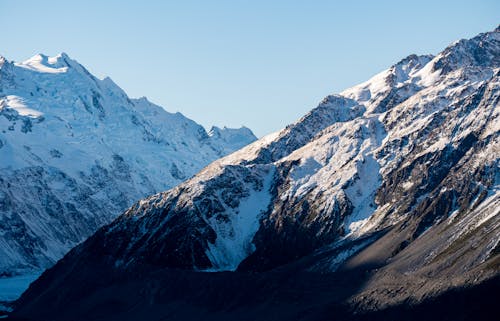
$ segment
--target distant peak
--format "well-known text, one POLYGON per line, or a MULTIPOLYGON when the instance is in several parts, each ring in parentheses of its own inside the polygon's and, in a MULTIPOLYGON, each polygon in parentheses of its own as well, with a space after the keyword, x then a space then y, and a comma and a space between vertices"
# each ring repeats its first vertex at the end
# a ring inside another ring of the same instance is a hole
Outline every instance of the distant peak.
POLYGON ((23 63, 32 62, 39 62, 50 65, 53 65, 64 62, 68 65, 69 65, 72 60, 67 53, 63 52, 62 52, 53 57, 43 54, 44 53, 39 53, 30 58, 23 62, 23 63))
POLYGON ((74 67, 79 65, 77 62, 69 58, 69 56, 65 53, 61 53, 53 57, 50 57, 42 53, 38 53, 32 57, 20 63, 16 63, 18 66, 40 72, 53 73, 59 73, 66 72, 69 68, 74 67))
POLYGON ((134 102, 144 104, 150 105, 152 105, 154 104, 150 102, 146 96, 142 96, 137 98, 132 98, 132 101, 136 101, 134 102))
POLYGON ((433 67, 433 70, 441 70, 445 74, 457 69, 472 66, 476 67, 480 66, 485 67, 487 66, 495 68, 500 67, 500 57, 497 55, 500 47, 500 27, 498 27, 493 31, 482 33, 470 39, 462 39, 454 42, 438 55, 433 67))
POLYGON ((414 66, 418 64, 423 65, 424 65, 435 57, 431 54, 422 55, 410 54, 410 55, 404 58, 394 65, 395 66, 407 65, 414 66))
POLYGON ((245 126, 241 126, 240 128, 230 128, 226 126, 223 126, 223 128, 221 128, 217 126, 212 126, 210 130, 209 131, 209 136, 234 135, 240 135, 252 137, 255 137, 253 133, 249 128, 245 126))

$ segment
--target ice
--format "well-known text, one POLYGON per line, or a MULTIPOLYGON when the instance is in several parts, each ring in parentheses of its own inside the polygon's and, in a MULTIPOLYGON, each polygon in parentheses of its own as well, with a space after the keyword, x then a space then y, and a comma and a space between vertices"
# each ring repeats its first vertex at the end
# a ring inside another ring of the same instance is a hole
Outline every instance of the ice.
POLYGON ((0 277, 0 301, 13 301, 20 297, 23 292, 27 289, 30 284, 40 276, 41 272, 36 272, 34 273, 21 275, 17 276, 7 277, 0 277))
POLYGON ((249 196, 241 200, 238 208, 233 211, 229 211, 225 214, 229 220, 227 223, 217 222, 216 218, 210 222, 217 235, 216 240, 214 244, 209 244, 206 253, 214 267, 206 271, 234 271, 243 260, 255 250, 252 240, 259 227, 259 221, 262 215, 267 209, 271 200, 271 195, 269 191, 274 174, 274 169, 269 168, 267 174, 263 179, 263 186, 261 190, 253 190, 249 196))

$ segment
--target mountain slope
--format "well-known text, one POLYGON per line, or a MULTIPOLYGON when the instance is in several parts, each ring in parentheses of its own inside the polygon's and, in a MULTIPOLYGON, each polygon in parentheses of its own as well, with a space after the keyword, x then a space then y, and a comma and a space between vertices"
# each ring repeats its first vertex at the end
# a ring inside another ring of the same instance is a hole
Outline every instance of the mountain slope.
POLYGON ((0 59, 0 274, 14 274, 47 267, 63 256, 70 248, 90 235, 99 227, 110 221, 140 198, 172 187, 191 176, 212 161, 255 140, 251 131, 245 128, 218 130, 218 135, 209 134, 200 125, 178 113, 172 114, 142 98, 132 100, 110 79, 98 80, 81 65, 64 54, 53 57, 38 55, 19 64, 0 59))
MULTIPOLYGON (((77 314, 112 319, 133 319, 134 313, 146 313, 150 319, 187 320, 203 314, 206 319, 321 320, 337 314, 337 319, 356 319, 355 313, 371 313, 393 307, 409 307, 431 300, 453 288, 470 287, 486 282, 497 288, 500 192, 500 79, 500 33, 499 29, 453 44, 436 56, 410 56, 364 83, 324 99, 319 106, 293 124, 209 165, 191 179, 170 190, 139 201, 109 225, 101 229, 36 281, 19 301, 15 316, 35 318, 40 315, 60 320, 75 318, 77 314), (110 303, 129 312, 128 316, 106 313, 110 303), (53 303, 63 292, 67 307, 57 316, 49 311, 62 308, 61 303, 53 303), (143 294, 126 298, 115 293, 126 290, 143 294), (102 281, 113 274, 117 279, 102 281), (84 305, 79 309, 72 302, 84 305)), ((440 318, 429 311, 428 318, 440 318)))

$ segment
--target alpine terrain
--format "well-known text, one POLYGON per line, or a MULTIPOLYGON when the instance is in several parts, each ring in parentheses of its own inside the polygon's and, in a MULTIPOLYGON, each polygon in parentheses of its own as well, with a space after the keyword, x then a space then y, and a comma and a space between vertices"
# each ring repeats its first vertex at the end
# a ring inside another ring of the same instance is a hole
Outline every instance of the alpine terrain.
POLYGON ((103 225, 109 222, 139 199, 172 187, 190 177, 212 161, 246 145, 256 139, 251 131, 245 128, 238 129, 214 128, 208 134, 203 127, 179 113, 172 114, 144 99, 130 99, 109 77, 99 81, 81 65, 63 53, 55 57, 39 55, 20 63, 10 62, 0 56, 0 276, 24 274, 51 266, 72 247, 86 238, 103 225))
MULTIPOLYGON (((497 312, 500 266, 500 28, 466 40, 457 41, 435 56, 410 55, 366 82, 335 95, 329 95, 315 108, 295 123, 205 167, 202 171, 174 188, 139 201, 117 218, 74 249, 33 283, 17 302, 12 318, 26 320, 411 320, 479 320, 497 312)), ((114 166, 112 162, 107 172, 112 173, 114 166)), ((88 117, 100 117, 96 111, 88 117)), ((81 180, 92 179, 86 173, 81 180)))

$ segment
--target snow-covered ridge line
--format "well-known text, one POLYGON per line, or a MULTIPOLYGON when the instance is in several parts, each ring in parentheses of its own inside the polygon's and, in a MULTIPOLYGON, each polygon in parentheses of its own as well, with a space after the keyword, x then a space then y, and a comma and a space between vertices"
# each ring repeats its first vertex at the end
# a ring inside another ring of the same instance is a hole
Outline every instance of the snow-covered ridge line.
MULTIPOLYGON (((490 131, 498 126, 498 70, 500 63, 497 58, 500 48, 497 34, 487 33, 467 41, 458 42, 436 56, 410 56, 364 83, 344 91, 339 95, 329 95, 313 110, 293 124, 209 165, 191 179, 177 188, 155 196, 153 206, 135 207, 114 223, 106 237, 109 241, 121 238, 137 228, 140 234, 123 244, 128 250, 111 250, 121 261, 133 262, 139 258, 156 264, 201 270, 267 269, 309 253, 314 249, 346 237, 354 239, 401 222, 420 207, 448 172, 465 156, 470 148, 482 148, 477 138, 498 134, 490 131), (264 165, 274 169, 269 205, 267 199, 254 208, 252 218, 261 217, 258 229, 254 231, 254 219, 246 229, 235 229, 233 224, 239 215, 248 216, 245 201, 262 181, 260 171, 264 165), (253 235, 251 242, 238 242, 237 230, 243 235, 253 235), (462 55, 466 63, 457 65, 457 55, 462 55), (178 241, 183 232, 193 236, 178 241), (154 228, 155 234, 148 234, 149 228, 154 228), (162 231, 155 232, 158 225, 162 226, 162 231), (484 58, 472 57, 474 52, 484 58), (253 230, 250 234, 241 231, 253 230)), ((470 168, 494 166, 495 156, 489 156, 470 168)), ((424 222, 418 231, 425 229, 424 222)))

